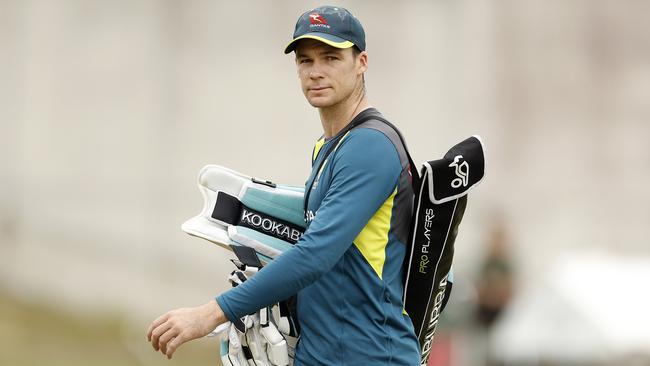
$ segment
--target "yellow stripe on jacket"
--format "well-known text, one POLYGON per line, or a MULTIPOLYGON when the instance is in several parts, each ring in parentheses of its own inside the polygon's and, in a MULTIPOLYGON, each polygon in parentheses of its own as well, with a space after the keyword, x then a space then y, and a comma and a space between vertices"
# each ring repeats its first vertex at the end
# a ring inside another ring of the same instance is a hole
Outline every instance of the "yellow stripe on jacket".
POLYGON ((394 200, 397 193, 397 187, 390 196, 386 199, 382 205, 368 222, 353 242, 358 249, 377 274, 381 280, 386 256, 386 246, 388 242, 388 234, 390 229, 390 225, 394 200))

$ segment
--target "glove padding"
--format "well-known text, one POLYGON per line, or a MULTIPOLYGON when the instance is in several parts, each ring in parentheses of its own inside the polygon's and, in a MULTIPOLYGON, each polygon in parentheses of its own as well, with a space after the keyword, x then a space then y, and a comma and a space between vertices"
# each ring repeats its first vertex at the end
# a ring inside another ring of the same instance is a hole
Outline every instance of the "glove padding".
MULTIPOLYGON (((281 311, 281 303, 263 308, 252 314, 247 315, 237 321, 224 323, 207 336, 217 336, 220 340, 220 357, 224 366, 292 366, 298 335, 294 321, 286 311, 281 311)), ((261 268, 261 264, 251 262, 247 260, 243 262, 237 259, 231 259, 232 263, 238 268, 230 273, 228 280, 234 288, 238 286, 257 273, 261 268)), ((234 250, 240 259, 240 250, 234 250)), ((284 303, 282 307, 287 307, 284 303)))

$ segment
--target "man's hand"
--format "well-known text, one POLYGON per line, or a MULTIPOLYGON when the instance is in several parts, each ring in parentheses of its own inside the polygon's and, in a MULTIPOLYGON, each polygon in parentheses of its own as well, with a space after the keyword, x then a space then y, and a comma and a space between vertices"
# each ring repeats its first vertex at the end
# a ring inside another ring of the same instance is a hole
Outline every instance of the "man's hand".
POLYGON ((190 308, 182 308, 170 311, 161 316, 152 322, 147 332, 147 339, 151 342, 153 347, 156 351, 160 350, 164 354, 170 359, 177 348, 181 345, 186 342, 206 335, 216 328, 218 325, 227 321, 227 319, 215 299, 201 306, 190 308))

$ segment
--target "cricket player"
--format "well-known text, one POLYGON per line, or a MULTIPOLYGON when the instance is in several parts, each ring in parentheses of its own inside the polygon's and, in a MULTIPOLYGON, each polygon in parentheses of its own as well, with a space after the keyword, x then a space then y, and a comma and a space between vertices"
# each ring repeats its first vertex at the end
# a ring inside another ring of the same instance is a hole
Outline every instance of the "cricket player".
POLYGON ((301 331, 293 365, 420 365, 419 349, 412 323, 403 306, 403 265, 413 202, 413 195, 406 152, 395 130, 370 117, 381 114, 369 103, 363 76, 368 68, 365 33, 360 21, 343 7, 323 6, 306 12, 299 17, 292 40, 285 49, 286 54, 294 53, 297 73, 302 90, 308 102, 318 110, 323 131, 312 152, 312 170, 305 189, 307 229, 296 245, 271 262, 250 279, 201 306, 170 311, 156 319, 149 327, 147 337, 155 350, 159 350, 169 358, 185 342, 206 335, 221 323, 234 320, 292 296, 297 295, 297 316, 301 331), (353 128, 354 122, 364 118, 369 120, 353 128))

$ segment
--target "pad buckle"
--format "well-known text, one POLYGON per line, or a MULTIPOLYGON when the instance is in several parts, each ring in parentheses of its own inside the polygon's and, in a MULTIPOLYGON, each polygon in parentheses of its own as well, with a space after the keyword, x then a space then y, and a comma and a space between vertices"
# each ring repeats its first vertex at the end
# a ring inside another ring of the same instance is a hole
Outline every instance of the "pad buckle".
POLYGON ((253 177, 251 177, 251 180, 252 182, 268 186, 272 188, 276 188, 277 186, 276 184, 271 181, 265 181, 259 180, 253 177))

